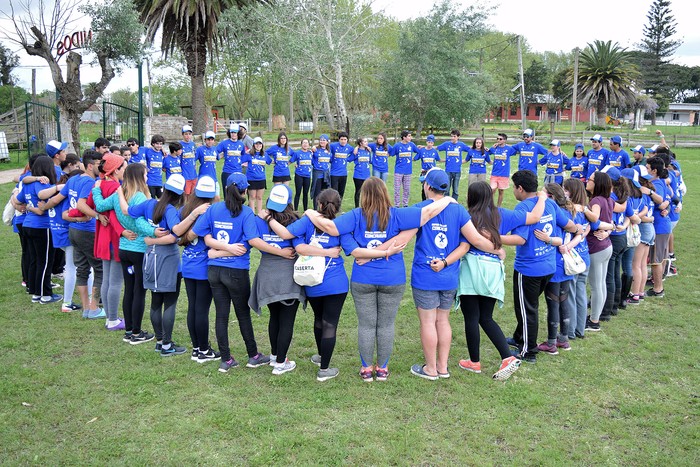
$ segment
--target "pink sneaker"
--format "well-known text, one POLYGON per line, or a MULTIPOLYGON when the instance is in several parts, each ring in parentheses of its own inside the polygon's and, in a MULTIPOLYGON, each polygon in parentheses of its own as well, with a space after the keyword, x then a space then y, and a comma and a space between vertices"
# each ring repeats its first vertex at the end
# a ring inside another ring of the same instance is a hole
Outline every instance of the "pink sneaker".
POLYGON ((571 346, 569 342, 568 341, 564 342, 557 340, 556 346, 557 348, 565 351, 569 351, 571 350, 571 346))
POLYGON ((544 342, 540 344, 539 344, 537 348, 540 352, 543 352, 552 355, 558 355, 557 345, 549 344, 548 342, 544 342))

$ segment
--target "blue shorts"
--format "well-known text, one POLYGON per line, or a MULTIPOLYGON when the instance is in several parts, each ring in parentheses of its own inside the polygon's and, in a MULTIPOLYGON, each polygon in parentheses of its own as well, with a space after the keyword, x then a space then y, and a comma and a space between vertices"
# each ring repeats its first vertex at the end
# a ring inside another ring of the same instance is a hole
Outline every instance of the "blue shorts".
POLYGON ((412 288, 413 298, 417 308, 428 310, 438 309, 449 310, 454 306, 457 289, 447 290, 425 290, 414 288, 412 288))
POLYGON ((640 243, 651 246, 655 244, 655 231, 652 222, 642 223, 638 224, 641 236, 640 243))

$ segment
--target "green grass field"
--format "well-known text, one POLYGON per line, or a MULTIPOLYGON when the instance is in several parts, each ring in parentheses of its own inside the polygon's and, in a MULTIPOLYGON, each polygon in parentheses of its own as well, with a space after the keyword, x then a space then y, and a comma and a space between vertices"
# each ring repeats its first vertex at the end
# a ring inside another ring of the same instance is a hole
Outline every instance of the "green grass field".
MULTIPOLYGON (((432 382, 411 376, 409 366, 422 360, 416 312, 408 288, 399 311, 391 377, 386 383, 363 383, 358 376, 356 320, 352 298, 348 297, 341 319, 333 365, 340 368, 340 377, 321 384, 315 381, 316 368, 308 359, 315 352, 311 310, 299 313, 289 357, 297 362, 297 370, 276 378, 269 368, 236 368, 227 374, 218 373, 216 363, 200 365, 183 356, 161 359, 149 344, 134 347, 121 342, 121 334, 107 333, 101 321, 82 320, 79 313, 62 314, 58 307, 32 304, 20 285, 18 237, 7 227, 0 230, 0 330, 0 442, 3 464, 125 464, 194 465, 268 464, 443 465, 700 465, 699 321, 700 297, 700 259, 695 256, 695 221, 700 215, 700 150, 678 150, 689 190, 676 234, 677 276, 665 281, 666 297, 624 310, 599 332, 572 342, 573 350, 556 356, 540 355, 536 365, 525 365, 505 384, 490 379, 500 362, 497 352, 482 333, 482 375, 460 371, 456 361, 467 357, 462 314, 456 311, 451 318, 454 339, 450 359, 451 379, 432 382)), ((506 306, 494 313, 507 335, 515 329, 511 285, 513 250, 508 253, 506 306)), ((185 320, 187 298, 183 287, 173 339, 190 347, 185 320)), ((253 319, 260 351, 269 351, 266 313, 253 319)), ((230 331, 232 354, 241 361, 245 351, 234 319, 230 331)), ((352 185, 350 181, 343 209, 352 208, 352 185)), ((416 175, 410 200, 421 200, 416 175)), ((540 337, 545 331, 546 310, 542 299, 540 337)), ((7 200, 11 185, 0 185, 0 199, 7 200)), ((506 193, 507 206, 516 204, 511 192, 506 193)), ((460 194, 467 192, 465 171, 460 194)), ((412 258, 412 245, 407 247, 406 261, 412 258)), ((213 305, 210 317, 213 343, 213 305)), ((251 254, 256 264, 260 253, 251 254)))

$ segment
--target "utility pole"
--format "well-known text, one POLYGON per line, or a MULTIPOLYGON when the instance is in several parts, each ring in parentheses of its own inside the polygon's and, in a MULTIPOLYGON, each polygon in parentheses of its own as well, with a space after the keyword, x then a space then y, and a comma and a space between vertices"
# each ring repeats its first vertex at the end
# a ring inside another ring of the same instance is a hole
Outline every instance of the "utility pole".
POLYGON ((518 61, 520 81, 519 85, 520 91, 520 98, 521 118, 522 132, 527 126, 526 116, 527 110, 525 100, 524 77, 523 62, 522 58, 521 37, 520 35, 517 36, 518 56, 518 61))
POLYGON ((36 70, 34 67, 32 70, 32 79, 31 77, 32 83, 32 101, 36 101, 36 70))
POLYGON ((579 55, 580 51, 578 47, 574 49, 574 73, 572 101, 571 129, 571 131, 576 131, 577 115, 577 102, 578 80, 578 73, 579 55))

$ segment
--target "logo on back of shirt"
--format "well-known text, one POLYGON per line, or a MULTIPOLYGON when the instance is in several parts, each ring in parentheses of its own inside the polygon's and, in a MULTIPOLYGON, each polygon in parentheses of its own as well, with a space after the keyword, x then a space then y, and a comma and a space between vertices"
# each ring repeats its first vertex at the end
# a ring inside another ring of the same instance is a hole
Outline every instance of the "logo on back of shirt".
POLYGON ((367 247, 369 249, 374 249, 380 246, 382 243, 381 241, 377 239, 373 239, 368 242, 367 247))
POLYGON ((217 240, 218 240, 222 242, 227 243, 229 242, 229 236, 228 232, 224 231, 225 230, 220 230, 217 234, 217 240))
POLYGON ((437 247, 441 249, 443 249, 447 247, 448 241, 447 237, 443 232, 439 232, 435 237, 434 242, 437 247))

